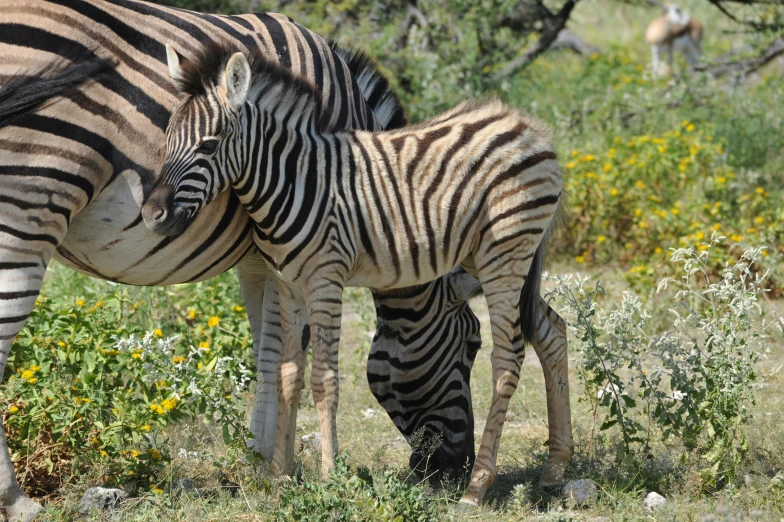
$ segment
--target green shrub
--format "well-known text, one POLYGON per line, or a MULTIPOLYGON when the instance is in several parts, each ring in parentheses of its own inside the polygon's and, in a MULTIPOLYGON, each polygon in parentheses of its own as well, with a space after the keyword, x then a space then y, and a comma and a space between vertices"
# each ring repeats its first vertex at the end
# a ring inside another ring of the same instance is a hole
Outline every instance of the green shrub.
POLYGON ((164 428, 183 419, 212 419, 223 425, 225 442, 243 446, 246 437, 244 403, 241 396, 251 378, 253 361, 244 309, 229 299, 233 286, 220 278, 197 286, 196 300, 179 307, 176 297, 160 293, 167 303, 162 312, 119 291, 88 304, 85 298, 68 299, 41 297, 13 346, 0 395, 13 460, 22 483, 34 493, 49 493, 89 469, 101 468, 104 483, 135 488, 153 485, 160 470, 169 460, 164 428), (159 314, 171 321, 145 334, 148 321, 159 314))
POLYGON ((563 310, 573 315, 570 325, 578 338, 571 346, 579 353, 578 378, 585 387, 583 399, 590 404, 594 419, 601 420, 600 431, 616 428, 621 433, 625 454, 635 456, 634 463, 649 455, 654 437, 661 435, 661 440, 676 439, 684 448, 683 462, 692 465, 697 470, 703 487, 715 487, 720 481, 733 480, 746 452, 747 444, 744 427, 750 419, 749 407, 754 404, 758 375, 754 365, 768 354, 766 330, 775 325, 781 330, 780 321, 770 323, 763 319, 758 301, 764 291, 761 279, 750 270, 761 255, 763 248, 752 248, 738 255, 738 261, 727 265, 718 278, 712 277, 710 266, 712 251, 719 250, 722 237, 714 237, 702 248, 673 249, 669 262, 680 267, 680 277, 661 279, 657 289, 663 293, 674 288, 671 330, 656 336, 651 331, 650 314, 638 296, 630 291, 624 292, 622 302, 609 310, 599 309, 595 299, 604 292, 600 282, 590 288, 587 278, 555 277, 557 284, 553 293, 563 310))

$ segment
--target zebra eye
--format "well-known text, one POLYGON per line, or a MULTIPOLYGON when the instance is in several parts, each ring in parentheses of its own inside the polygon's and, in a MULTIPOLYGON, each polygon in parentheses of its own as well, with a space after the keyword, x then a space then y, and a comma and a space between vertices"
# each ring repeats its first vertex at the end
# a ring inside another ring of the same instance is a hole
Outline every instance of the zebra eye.
POLYGON ((197 148, 195 152, 201 154, 210 155, 214 154, 217 150, 218 146, 218 140, 214 138, 209 138, 202 141, 201 145, 197 148))

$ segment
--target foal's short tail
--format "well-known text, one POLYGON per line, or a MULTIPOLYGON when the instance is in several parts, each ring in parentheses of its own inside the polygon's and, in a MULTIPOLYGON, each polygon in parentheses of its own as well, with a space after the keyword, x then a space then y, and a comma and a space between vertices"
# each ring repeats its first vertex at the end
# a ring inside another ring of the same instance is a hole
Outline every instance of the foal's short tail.
POLYGON ((540 297, 540 284, 545 262, 547 242, 550 236, 564 225, 566 220, 566 210, 563 201, 564 195, 562 192, 558 207, 536 251, 525 283, 521 293, 520 308, 521 331, 525 342, 531 343, 534 339, 539 317, 538 310, 538 301, 540 297))

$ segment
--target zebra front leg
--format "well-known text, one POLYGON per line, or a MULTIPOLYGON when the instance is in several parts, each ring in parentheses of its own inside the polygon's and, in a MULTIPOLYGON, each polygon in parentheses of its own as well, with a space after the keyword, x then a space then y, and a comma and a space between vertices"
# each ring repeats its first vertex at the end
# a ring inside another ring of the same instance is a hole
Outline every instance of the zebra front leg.
POLYGON ((278 282, 278 288, 280 319, 280 327, 282 338, 282 349, 277 375, 278 391, 277 426, 273 464, 278 471, 287 475, 294 474, 294 455, 296 435, 296 424, 299 402, 306 363, 306 349, 309 336, 309 332, 304 303, 301 298, 290 285, 278 282))
POLYGON ((253 340, 253 348, 257 371, 257 384, 255 398, 251 413, 250 430, 253 435, 253 449, 269 461, 272 460, 275 442, 277 418, 277 375, 281 350, 280 315, 278 303, 277 282, 274 278, 268 283, 268 268, 264 259, 255 254, 244 258, 237 266, 241 292, 244 300, 253 340))
MULTIPOLYGON (((53 252, 53 244, 46 244, 43 248, 35 241, 24 243, 6 233, 0 233, 0 379, 3 375, 14 340, 34 307, 46 268, 51 257, 51 253, 43 253, 42 248, 53 252)), ((0 511, 8 521, 29 521, 34 519, 42 507, 27 496, 18 484, 10 454, 4 427, 0 421, 0 511)))
POLYGON ((522 288, 525 279, 511 274, 517 273, 528 274, 530 263, 521 262, 519 269, 500 276, 480 270, 480 280, 485 294, 490 316, 493 344, 491 357, 493 377, 493 390, 490 409, 469 485, 462 497, 460 503, 478 506, 495 480, 497 471, 496 463, 499 444, 509 402, 518 384, 521 366, 524 358, 524 345, 520 325, 520 315, 519 302, 522 288))
POLYGON ((541 482, 542 486, 561 486, 564 482, 564 471, 574 452, 570 408, 566 323, 540 296, 538 305, 539 311, 539 319, 532 344, 541 363, 545 379, 549 430, 549 457, 541 482))
POLYGON ((338 451, 337 422, 337 412, 339 397, 338 358, 342 310, 342 295, 343 287, 337 276, 332 278, 319 278, 315 284, 310 285, 306 297, 309 321, 311 326, 313 351, 311 375, 311 387, 314 401, 318 410, 322 437, 322 460, 321 473, 322 479, 326 479, 335 467, 335 456, 338 451))

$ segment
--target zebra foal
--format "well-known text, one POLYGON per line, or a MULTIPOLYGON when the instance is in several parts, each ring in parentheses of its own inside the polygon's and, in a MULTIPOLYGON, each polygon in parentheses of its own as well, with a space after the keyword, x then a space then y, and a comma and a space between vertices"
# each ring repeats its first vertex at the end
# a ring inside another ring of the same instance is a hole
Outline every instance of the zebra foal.
MULTIPOLYGON (((343 131, 330 128, 331 115, 311 83, 257 54, 246 55, 213 45, 197 60, 182 63, 173 47, 167 46, 170 73, 187 99, 174 112, 167 128, 167 154, 160 180, 143 210, 162 231, 184 230, 206 204, 231 186, 254 221, 253 239, 272 271, 283 284, 280 303, 283 332, 294 328, 297 298, 304 298, 313 344, 312 393, 319 413, 322 436, 322 475, 332 470, 337 449, 338 351, 344 286, 363 286, 379 291, 409 287, 436 279, 460 265, 479 277, 490 311, 493 340, 492 360, 494 388, 490 410, 470 483, 461 501, 476 505, 495 479, 497 450, 508 404, 517 384, 526 340, 535 340, 540 308, 525 305, 537 302, 543 250, 538 250, 560 203, 561 174, 547 127, 499 101, 469 102, 417 126, 386 132, 343 131)), ((285 472, 292 472, 296 409, 306 360, 301 348, 284 346, 279 373, 280 391, 274 463, 285 472)))

